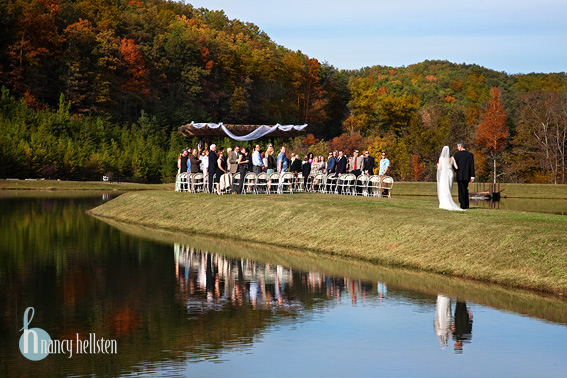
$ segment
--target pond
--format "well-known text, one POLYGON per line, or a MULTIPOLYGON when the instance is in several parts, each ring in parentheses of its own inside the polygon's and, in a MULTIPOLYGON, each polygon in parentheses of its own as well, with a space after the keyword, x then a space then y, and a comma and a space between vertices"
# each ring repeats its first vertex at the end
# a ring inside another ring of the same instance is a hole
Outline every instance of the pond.
POLYGON ((18 193, 0 196, 0 326, 2 331, 0 373, 1 377, 44 376, 160 376, 221 377, 231 376, 317 377, 352 376, 361 377, 437 376, 560 377, 567 371, 567 303, 558 298, 413 271, 407 271, 307 253, 145 229, 130 225, 110 224, 86 215, 86 210, 117 195, 83 193, 79 195, 18 193), (27 320, 29 329, 42 329, 50 336, 54 352, 37 361, 28 360, 35 340, 30 335, 27 358, 19 347, 27 320))

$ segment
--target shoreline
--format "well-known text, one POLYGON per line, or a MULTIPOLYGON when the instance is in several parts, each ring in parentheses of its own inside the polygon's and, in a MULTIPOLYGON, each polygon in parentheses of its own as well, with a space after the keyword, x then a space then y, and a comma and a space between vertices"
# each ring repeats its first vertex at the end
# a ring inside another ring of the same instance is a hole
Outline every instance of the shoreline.
POLYGON ((157 191, 127 193, 88 212, 92 215, 119 222, 165 230, 225 239, 257 243, 282 248, 289 248, 321 255, 346 257, 373 264, 413 269, 553 294, 561 297, 567 293, 567 217, 553 215, 473 208, 465 213, 455 213, 437 209, 427 202, 400 198, 384 199, 318 194, 298 194, 282 196, 218 196, 157 191))

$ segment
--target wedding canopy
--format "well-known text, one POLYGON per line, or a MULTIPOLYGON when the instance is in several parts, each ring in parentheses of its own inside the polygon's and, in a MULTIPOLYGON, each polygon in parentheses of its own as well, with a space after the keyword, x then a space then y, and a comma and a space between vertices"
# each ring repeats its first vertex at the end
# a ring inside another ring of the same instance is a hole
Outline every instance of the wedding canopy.
POLYGON ((283 125, 277 124, 272 126, 264 125, 243 125, 216 123, 192 123, 180 127, 179 130, 185 137, 199 136, 212 137, 220 137, 227 136, 233 140, 242 141, 248 141, 258 139, 268 135, 271 137, 291 137, 295 136, 305 129, 309 125, 283 125))

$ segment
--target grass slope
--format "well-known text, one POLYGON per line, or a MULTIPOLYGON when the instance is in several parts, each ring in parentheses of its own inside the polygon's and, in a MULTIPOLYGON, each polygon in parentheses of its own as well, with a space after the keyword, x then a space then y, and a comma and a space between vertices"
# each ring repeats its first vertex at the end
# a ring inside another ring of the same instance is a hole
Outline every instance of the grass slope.
POLYGON ((563 216, 477 209, 461 212, 450 212, 438 209, 429 202, 397 198, 387 199, 311 194, 241 196, 229 195, 221 196, 178 193, 165 191, 127 193, 92 210, 92 215, 152 227, 224 238, 264 243, 271 245, 353 258, 376 263, 401 266, 559 294, 567 293, 567 218, 563 216))

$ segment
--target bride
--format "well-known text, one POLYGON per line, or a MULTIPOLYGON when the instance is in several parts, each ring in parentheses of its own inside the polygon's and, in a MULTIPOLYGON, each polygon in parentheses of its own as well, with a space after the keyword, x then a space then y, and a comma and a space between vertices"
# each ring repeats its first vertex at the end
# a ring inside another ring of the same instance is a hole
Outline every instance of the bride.
POLYGON ((453 201, 451 193, 453 181, 453 168, 458 169, 457 165, 453 158, 450 154, 448 146, 444 146, 438 162, 437 175, 437 188, 439 203, 439 208, 448 210, 459 211, 464 211, 453 201))

